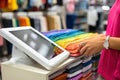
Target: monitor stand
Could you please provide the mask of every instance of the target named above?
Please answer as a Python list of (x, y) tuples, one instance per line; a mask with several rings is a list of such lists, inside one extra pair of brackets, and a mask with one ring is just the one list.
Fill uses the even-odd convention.
[(33, 65), (36, 63), (33, 59), (26, 55), (25, 52), (24, 52), (15, 46), (13, 44), (12, 55), (12, 56), (10, 60), (9, 61), (16, 64), (20, 64)]

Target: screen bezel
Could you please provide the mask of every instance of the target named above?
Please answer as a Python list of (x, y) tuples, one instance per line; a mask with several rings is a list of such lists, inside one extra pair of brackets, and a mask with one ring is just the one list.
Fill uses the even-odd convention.
[[(47, 69), (50, 70), (57, 66), (62, 62), (69, 57), (70, 53), (63, 48), (59, 46), (59, 45), (55, 43), (51, 40), (45, 36), (41, 33), (36, 30), (30, 26), (28, 27), (29, 26), (25, 26), (23, 27), (19, 27), (5, 28), (0, 29), (0, 35), (2, 36), (9, 41), (15, 46), (24, 52), (33, 59), (37, 62), (43, 66)], [(48, 59), (43, 56), (40, 54), (35, 50), (29, 46), (24, 42), (11, 33), (10, 31), (27, 30), (25, 29), (29, 29), (33, 31), (40, 36), (41, 36), (46, 40), (53, 44), (62, 50), (63, 50), (63, 52), (56, 56), (51, 59)]]

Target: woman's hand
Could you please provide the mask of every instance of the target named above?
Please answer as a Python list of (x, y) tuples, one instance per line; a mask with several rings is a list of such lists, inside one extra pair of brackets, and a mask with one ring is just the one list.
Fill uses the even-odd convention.
[(84, 55), (85, 56), (92, 56), (92, 55), (97, 53), (101, 51), (104, 47), (103, 48), (103, 44), (105, 40), (106, 36), (102, 34), (99, 35), (92, 38), (88, 39), (85, 40), (80, 43), (80, 54)]

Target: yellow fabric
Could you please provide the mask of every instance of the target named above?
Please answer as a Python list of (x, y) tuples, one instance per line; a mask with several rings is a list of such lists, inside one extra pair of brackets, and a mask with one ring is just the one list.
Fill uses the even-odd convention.
[(19, 25), (22, 26), (31, 26), (30, 19), (27, 17), (18, 17)]
[(56, 15), (49, 15), (45, 18), (47, 18), (48, 26), (48, 30), (60, 30), (61, 28), (60, 16)]
[(8, 5), (6, 9), (3, 9), (3, 11), (13, 11), (18, 9), (17, 0), (8, 0)]
[(77, 40), (83, 39), (89, 36), (95, 35), (95, 33), (87, 33), (85, 34), (79, 35), (69, 38), (56, 41), (57, 44), (64, 48), (66, 48), (67, 44), (74, 41), (79, 41)]

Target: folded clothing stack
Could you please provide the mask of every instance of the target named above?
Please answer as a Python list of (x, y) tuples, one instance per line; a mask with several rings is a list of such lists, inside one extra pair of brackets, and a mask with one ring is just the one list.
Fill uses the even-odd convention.
[[(97, 35), (99, 34), (95, 33), (87, 33), (80, 30), (72, 29), (64, 29), (62, 30), (54, 30), (46, 32), (43, 33), (43, 34), (53, 41), (59, 45), (63, 48), (70, 52), (70, 55), (73, 56), (80, 56), (81, 54), (79, 52), (79, 48), (80, 42), (88, 38), (92, 38), (96, 36)], [(59, 52), (60, 50), (59, 51), (56, 47), (56, 52)]]
[[(63, 48), (70, 52), (70, 54), (72, 57), (76, 57), (81, 56), (80, 52), (79, 51), (79, 47), (81, 42), (85, 40), (85, 39), (92, 38), (98, 35), (97, 33), (87, 33), (79, 30), (73, 29), (65, 29), (61, 30), (54, 30), (42, 33), (46, 36), (53, 41), (59, 45)], [(94, 56), (94, 60), (92, 55), (91, 57), (90, 57), (83, 57), (81, 60), (81, 58), (76, 60), (76, 61), (72, 63), (67, 66), (66, 65), (65, 71), (54, 78), (50, 79), (53, 80), (57, 80), (55, 79), (60, 80), (58, 79), (64, 80), (65, 79), (66, 80), (92, 80), (93, 78), (93, 67), (92, 69), (93, 65), (93, 59), (94, 61), (96, 59)], [(56, 53), (56, 54), (61, 52), (61, 50), (59, 50), (59, 49), (55, 47)], [(63, 76), (65, 78), (63, 79)]]

